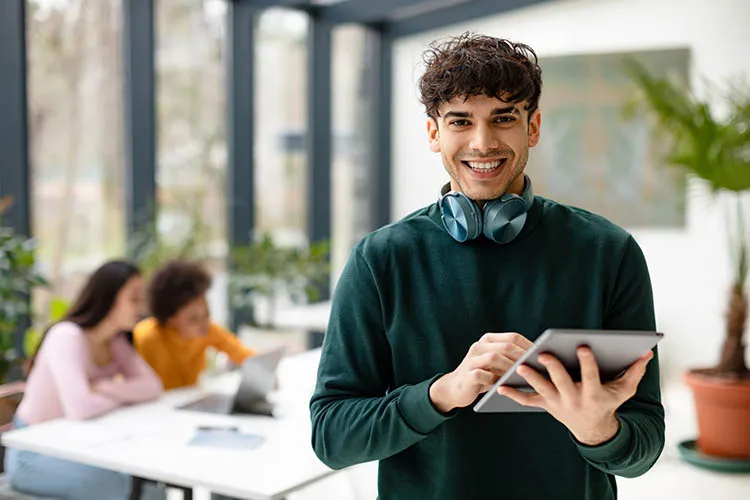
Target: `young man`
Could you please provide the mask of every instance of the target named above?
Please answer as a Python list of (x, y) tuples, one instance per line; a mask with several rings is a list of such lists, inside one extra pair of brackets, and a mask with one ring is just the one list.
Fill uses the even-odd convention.
[(601, 383), (593, 353), (581, 348), (582, 382), (574, 383), (554, 356), (544, 359), (551, 381), (529, 368), (522, 374), (537, 393), (503, 392), (521, 404), (543, 408), (543, 412), (476, 414), (470, 406), (511, 366), (546, 328), (655, 330), (655, 319), (649, 274), (640, 248), (628, 233), (597, 215), (533, 195), (530, 180), (524, 173), (529, 151), (540, 139), (541, 72), (534, 52), (528, 46), (494, 38), (467, 34), (430, 48), (420, 83), (421, 100), (427, 111), (427, 132), (431, 150), (440, 154), (451, 183), (443, 188), (439, 201), (365, 237), (354, 249), (337, 286), (311, 408), (313, 446), (320, 459), (335, 469), (378, 459), (380, 500), (447, 499), (615, 499), (615, 475), (631, 477), (645, 473), (660, 455), (664, 441), (664, 412), (661, 404), (656, 350), (639, 360), (617, 382)]

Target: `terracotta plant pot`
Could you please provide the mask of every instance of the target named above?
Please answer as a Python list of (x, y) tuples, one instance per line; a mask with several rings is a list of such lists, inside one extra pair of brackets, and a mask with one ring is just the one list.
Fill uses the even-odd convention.
[(750, 380), (732, 380), (703, 373), (699, 370), (693, 370), (684, 374), (684, 381), (693, 391), (699, 429), (698, 448), (705, 454), (719, 457), (737, 459), (750, 459)]

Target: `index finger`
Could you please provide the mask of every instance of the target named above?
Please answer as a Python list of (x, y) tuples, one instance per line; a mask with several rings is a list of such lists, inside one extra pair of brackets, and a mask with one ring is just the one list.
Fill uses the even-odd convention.
[(488, 342), (510, 342), (526, 350), (530, 348), (534, 343), (519, 333), (513, 332), (507, 332), (505, 333), (486, 333), (483, 335), (481, 340)]

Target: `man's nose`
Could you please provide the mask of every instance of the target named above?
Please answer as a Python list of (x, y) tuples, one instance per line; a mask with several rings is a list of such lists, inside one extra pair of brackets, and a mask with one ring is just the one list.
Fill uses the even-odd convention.
[(475, 151), (484, 152), (498, 148), (498, 142), (493, 133), (492, 129), (488, 126), (483, 124), (478, 124), (474, 130), (471, 139), (470, 148)]

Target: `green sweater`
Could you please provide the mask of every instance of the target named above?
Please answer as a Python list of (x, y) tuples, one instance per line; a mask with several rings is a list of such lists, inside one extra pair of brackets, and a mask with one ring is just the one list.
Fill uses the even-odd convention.
[(633, 477), (645, 473), (659, 457), (664, 443), (664, 412), (660, 400), (658, 356), (651, 361), (635, 396), (619, 409), (620, 430), (610, 441), (594, 448), (577, 443), (567, 429), (547, 413), (475, 414), (470, 406), (445, 415), (436, 411), (429, 398), (429, 386), (434, 380), (458, 366), (472, 344), (487, 332), (519, 332), (533, 341), (547, 328), (655, 330), (652, 292), (646, 263), (640, 248), (628, 233), (599, 216), (536, 196), (524, 228), (515, 241), (503, 247), (483, 238), (462, 244), (454, 241), (442, 227), (436, 203), (365, 237), (353, 251), (336, 288), (321, 358), (316, 389), (310, 403), (313, 448), (322, 461), (334, 469), (379, 459), (379, 495), (381, 500), (449, 499), (604, 500), (617, 498), (614, 475)]

